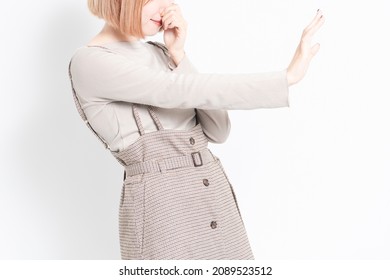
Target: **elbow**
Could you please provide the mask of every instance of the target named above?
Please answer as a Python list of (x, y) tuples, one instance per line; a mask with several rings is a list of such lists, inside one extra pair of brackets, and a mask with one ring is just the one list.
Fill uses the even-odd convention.
[(205, 134), (209, 140), (209, 142), (217, 144), (221, 144), (226, 142), (230, 134), (231, 126), (230, 121), (228, 118), (225, 125), (221, 126), (217, 126), (215, 130), (211, 133), (205, 132)]
[(219, 144), (224, 143), (227, 139), (230, 133), (231, 125), (229, 116), (227, 110), (208, 110), (196, 109), (196, 116), (198, 121), (202, 126), (203, 132), (208, 139), (209, 142)]

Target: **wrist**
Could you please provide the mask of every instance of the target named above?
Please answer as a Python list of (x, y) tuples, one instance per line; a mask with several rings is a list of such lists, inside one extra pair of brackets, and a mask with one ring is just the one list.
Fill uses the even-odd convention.
[(289, 86), (294, 85), (296, 82), (292, 74), (291, 73), (291, 72), (288, 68), (286, 72), (286, 77), (288, 85)]
[(170, 52), (170, 54), (171, 58), (176, 65), (177, 67), (183, 59), (185, 55), (184, 49), (183, 51), (175, 52)]

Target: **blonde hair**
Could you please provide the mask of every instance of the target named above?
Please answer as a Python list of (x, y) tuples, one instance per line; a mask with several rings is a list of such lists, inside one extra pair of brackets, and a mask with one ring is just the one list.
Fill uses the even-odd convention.
[(92, 14), (104, 20), (118, 30), (123, 34), (133, 36), (144, 39), (144, 35), (142, 31), (142, 9), (145, 4), (151, 0), (88, 0), (88, 7)]

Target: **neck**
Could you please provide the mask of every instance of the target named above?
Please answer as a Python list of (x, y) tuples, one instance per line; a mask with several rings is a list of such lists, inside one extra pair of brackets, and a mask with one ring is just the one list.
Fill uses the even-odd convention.
[(122, 33), (118, 30), (114, 28), (110, 25), (107, 22), (99, 34), (101, 36), (107, 39), (110, 39), (118, 41), (123, 41), (134, 42), (139, 40), (139, 39), (133, 36), (128, 36)]

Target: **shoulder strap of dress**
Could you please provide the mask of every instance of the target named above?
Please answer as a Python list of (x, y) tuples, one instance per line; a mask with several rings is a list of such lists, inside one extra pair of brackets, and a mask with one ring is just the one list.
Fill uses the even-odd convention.
[(73, 85), (73, 83), (71, 71), (71, 66), (72, 60), (70, 60), (68, 68), (68, 72), (71, 84), (73, 94), (73, 98), (76, 105), (77, 110), (82, 119), (89, 128), (93, 133), (102, 143), (106, 149), (110, 149), (110, 148), (107, 142), (99, 136), (95, 130), (92, 127), (87, 119), (87, 118), (82, 108), (80, 103)]
[(168, 56), (169, 58), (170, 56), (169, 52), (167, 48), (164, 44), (163, 44), (159, 42), (155, 41), (148, 41), (146, 42), (157, 47), (163, 50), (164, 54)]
[(147, 43), (148, 43), (155, 46), (159, 48), (163, 51), (164, 55), (167, 56), (170, 61), (168, 63), (168, 67), (171, 69), (169, 70), (173, 70), (176, 67), (173, 67), (172, 62), (171, 56), (169, 52), (169, 51), (165, 45), (159, 42), (155, 41), (147, 41)]
[[(88, 127), (93, 133), (101, 142), (103, 144), (105, 148), (110, 150), (109, 144), (102, 138), (100, 137), (90, 124), (82, 108), (73, 85), (73, 83), (71, 71), (71, 66), (72, 60), (70, 60), (68, 68), (69, 79), (70, 79), (73, 94), (73, 98), (76, 105), (77, 110), (80, 116), (85, 123)], [(148, 110), (154, 121), (159, 130), (160, 130), (164, 129), (160, 122), (155, 113), (152, 106), (148, 106)], [(148, 43), (155, 46), (159, 48), (163, 51), (166, 56), (170, 58), (170, 55), (168, 50), (165, 46), (165, 45), (159, 42), (155, 42), (149, 41), (146, 43)], [(139, 127), (141, 135), (145, 133), (144, 132), (142, 133), (143, 129), (141, 124), (141, 127)], [(101, 46), (95, 45), (97, 46), (90, 46), (93, 47), (97, 47), (110, 50), (106, 48)], [(172, 69), (173, 69), (169, 63), (168, 62), (168, 66)], [(137, 113), (137, 111), (135, 115), (139, 115)], [(139, 126), (138, 123), (137, 121), (137, 126)], [(133, 105), (133, 111), (134, 109), (135, 105), (134, 107)]]

